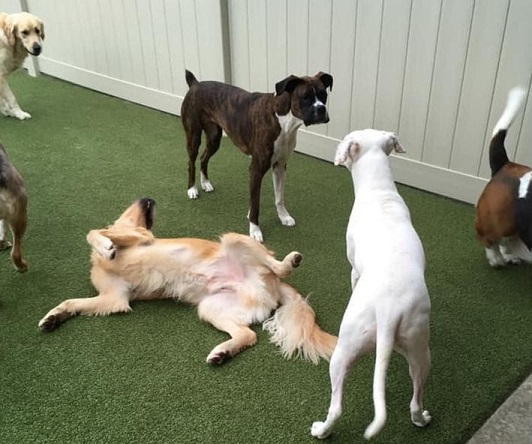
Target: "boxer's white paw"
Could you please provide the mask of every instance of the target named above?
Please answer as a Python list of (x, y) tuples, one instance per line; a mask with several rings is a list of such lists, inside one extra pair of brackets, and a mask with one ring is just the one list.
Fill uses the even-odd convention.
[(282, 216), (280, 215), (279, 214), (279, 218), (283, 226), (295, 226), (295, 220), (288, 214)]
[(249, 225), (249, 236), (254, 239), (260, 242), (261, 243), (263, 243), (263, 237), (262, 232), (259, 226), (255, 224), (251, 223)]
[(518, 265), (522, 263), (522, 259), (519, 257), (512, 254), (508, 254), (502, 253), (502, 255), (506, 264)]
[(193, 186), (187, 190), (187, 192), (189, 199), (194, 199), (198, 198), (199, 194), (198, 190), (196, 186)]
[(205, 178), (204, 174), (202, 173), (201, 172), (200, 180), (202, 189), (206, 192), (210, 192), (214, 191), (214, 188), (209, 180)]
[(413, 424), (419, 427), (424, 427), (428, 425), (431, 421), (431, 417), (430, 413), (426, 410), (422, 412), (412, 413), (412, 420)]
[(314, 422), (311, 427), (311, 431), (310, 432), (312, 436), (320, 439), (324, 439), (328, 437), (331, 433), (331, 431), (326, 428), (324, 422)]

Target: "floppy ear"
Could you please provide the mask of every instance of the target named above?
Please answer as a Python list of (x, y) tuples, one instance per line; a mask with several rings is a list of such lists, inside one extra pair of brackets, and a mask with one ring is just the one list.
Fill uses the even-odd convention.
[(332, 75), (320, 71), (320, 72), (317, 73), (315, 77), (319, 79), (324, 85), (326, 88), (330, 88), (331, 92), (332, 90), (333, 83), (333, 79)]
[(298, 84), (302, 83), (303, 81), (302, 79), (294, 75), (290, 75), (290, 76), (281, 81), (276, 84), (276, 95), (280, 96), (281, 95), (285, 92), (291, 93), (295, 88)]
[(403, 148), (395, 134), (393, 134), (393, 135), (386, 145), (383, 147), (383, 151), (388, 155), (393, 151), (400, 154), (405, 153), (407, 151)]
[(351, 139), (347, 139), (349, 140), (344, 140), (338, 145), (335, 157), (334, 164), (336, 166), (341, 165), (345, 165), (350, 158), (353, 160), (360, 151), (360, 147), (359, 143)]
[(16, 42), (16, 23), (14, 19), (10, 16), (9, 15), (6, 19), (3, 29), (6, 36), (8, 40), (9, 45), (11, 46), (15, 46)]
[(42, 20), (39, 20), (38, 24), (39, 26), (41, 39), (44, 40), (45, 36), (44, 24)]

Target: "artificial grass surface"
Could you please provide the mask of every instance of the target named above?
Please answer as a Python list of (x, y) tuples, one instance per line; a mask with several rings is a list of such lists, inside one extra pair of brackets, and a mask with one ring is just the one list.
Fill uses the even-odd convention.
[[(226, 231), (247, 232), (247, 159), (227, 139), (212, 161), (210, 173), (216, 191), (191, 202), (186, 196), (186, 155), (181, 122), (175, 117), (43, 76), (35, 79), (21, 73), (10, 76), (10, 84), (23, 109), (34, 116), (26, 123), (0, 116), (0, 139), (23, 176), (29, 193), (29, 224), (22, 248), (30, 267), (27, 274), (15, 273), (7, 252), (0, 252), (0, 443), (208, 443), (316, 443), (308, 433), (311, 422), (325, 419), (330, 393), (327, 362), (314, 366), (301, 360), (285, 361), (258, 326), (259, 343), (218, 368), (209, 367), (204, 361), (209, 351), (227, 336), (198, 320), (194, 309), (170, 301), (134, 302), (133, 313), (102, 318), (75, 317), (51, 334), (41, 333), (36, 325), (43, 315), (65, 298), (95, 295), (89, 279), (89, 249), (85, 241), (87, 231), (110, 224), (135, 197), (150, 196), (158, 201), (154, 232), (158, 237), (214, 237)], [(473, 207), (403, 186), (399, 189), (410, 208), (413, 221), (424, 243), (427, 259), (427, 280), (432, 302), (432, 371), (426, 386), (425, 404), (434, 418), (428, 429), (418, 429), (410, 423), (408, 408), (412, 390), (405, 361), (394, 354), (387, 379), (388, 422), (375, 443), (453, 443), (466, 441), (529, 372), (532, 361), (532, 275), (528, 266), (491, 270), (473, 233)], [(261, 223), (267, 245), (281, 256), (296, 249), (304, 254), (303, 264), (289, 280), (302, 294), (309, 294), (321, 327), (336, 334), (350, 294), (350, 271), (345, 255), (345, 230), (353, 198), (351, 178), (346, 170), (297, 153), (289, 162), (286, 196), (288, 208), (298, 223), (293, 229), (281, 226), (274, 209), (270, 173), (263, 183)], [(346, 386), (343, 415), (328, 443), (362, 442), (362, 433), (373, 417), (371, 390), (374, 355), (367, 355), (352, 372)]]

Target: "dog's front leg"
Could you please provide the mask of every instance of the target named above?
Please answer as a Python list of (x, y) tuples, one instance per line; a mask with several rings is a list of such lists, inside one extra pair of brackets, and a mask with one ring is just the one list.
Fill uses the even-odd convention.
[(19, 120), (23, 120), (30, 119), (31, 115), (21, 110), (19, 105), (7, 82), (5, 78), (0, 78), (0, 102), (1, 100), (0, 110), (4, 115), (18, 118)]
[(249, 222), (249, 233), (250, 237), (262, 243), (263, 241), (263, 235), (259, 225), (259, 218), (260, 196), (262, 179), (269, 168), (269, 165), (263, 160), (259, 159), (259, 157), (252, 157), (250, 168), (250, 180), (249, 184), (250, 190), (250, 204), (248, 216)]
[(282, 164), (276, 163), (273, 167), (273, 174), (272, 174), (276, 208), (278, 216), (282, 224), (286, 226), (295, 226), (295, 221), (288, 212), (285, 206), (284, 197), (284, 187), (286, 172), (286, 164)]

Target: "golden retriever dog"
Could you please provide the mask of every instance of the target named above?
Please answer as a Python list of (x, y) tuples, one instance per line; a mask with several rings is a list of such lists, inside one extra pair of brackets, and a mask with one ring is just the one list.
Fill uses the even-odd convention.
[(77, 314), (102, 315), (130, 311), (130, 301), (169, 298), (196, 306), (200, 319), (208, 322), (218, 329), (229, 334), (232, 338), (214, 347), (207, 357), (207, 363), (217, 365), (257, 342), (256, 333), (248, 326), (265, 321), (262, 327), (271, 334), (271, 340), (280, 347), (286, 359), (297, 354), (314, 363), (318, 363), (320, 357), (329, 360), (338, 338), (321, 330), (315, 322), (315, 314), (304, 298), (292, 287), (283, 281), (301, 261), (302, 257), (298, 252), (291, 252), (281, 261), (276, 260), (272, 253), (259, 242), (247, 236), (231, 233), (223, 235), (218, 242), (194, 238), (156, 239), (151, 231), (154, 217), (154, 200), (147, 198), (137, 200), (108, 228), (89, 231), (87, 240), (92, 249), (91, 281), (99, 293), (96, 297), (66, 300), (47, 313), (38, 325), (44, 331), (52, 331), (67, 319)]
[(22, 11), (21, 13), (11, 14), (0, 13), (0, 112), (5, 115), (15, 117), (22, 121), (31, 118), (30, 114), (21, 110), (17, 101), (7, 83), (7, 75), (21, 67), (28, 54), (38, 56), (42, 50), (42, 43), (45, 37), (43, 21), (36, 16)]

